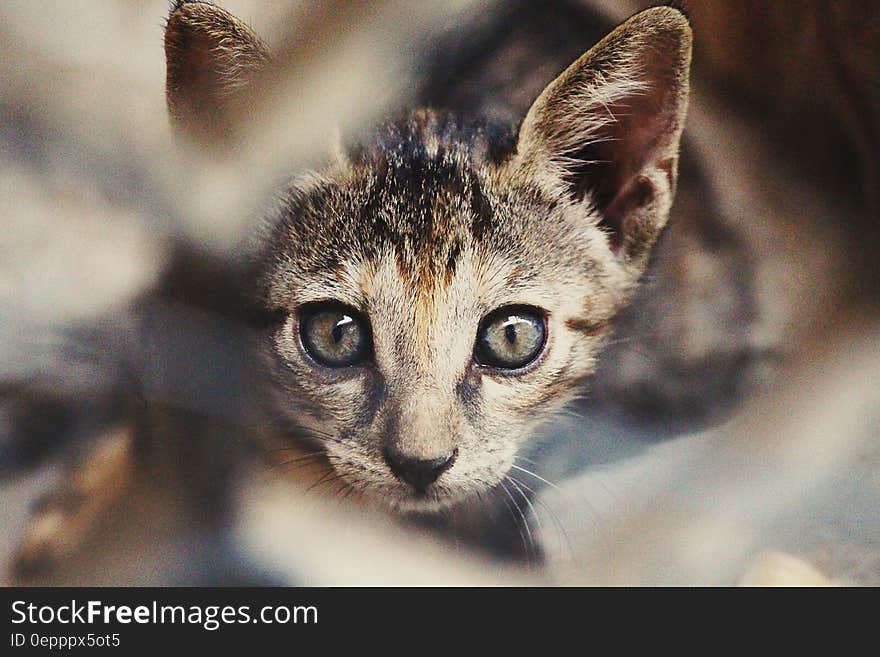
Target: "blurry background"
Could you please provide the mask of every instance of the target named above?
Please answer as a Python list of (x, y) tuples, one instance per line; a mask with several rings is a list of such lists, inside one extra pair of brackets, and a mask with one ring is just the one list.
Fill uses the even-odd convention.
[[(411, 528), (317, 499), (262, 475), (239, 438), (249, 430), (248, 373), (232, 287), (223, 287), (253, 240), (262, 207), (277, 182), (323, 161), (338, 129), (354, 132), (393, 107), (422, 102), (468, 111), (487, 108), (495, 95), (508, 95), (509, 120), (518, 120), (538, 91), (572, 60), (645, 2), (284, 2), (228, 0), (221, 5), (250, 24), (277, 52), (285, 74), (269, 81), (225, 150), (209, 154), (175, 146), (165, 110), (162, 36), (167, 2), (35, 3), (13, 0), (0, 6), (0, 314), (0, 562), (7, 563), (24, 527), (31, 503), (51, 488), (80, 449), (100, 435), (112, 459), (120, 418), (135, 417), (141, 440), (155, 446), (146, 458), (164, 477), (144, 481), (84, 551), (73, 553), (52, 581), (80, 583), (488, 583), (735, 583), (766, 564), (765, 555), (782, 551), (843, 582), (880, 584), (880, 332), (878, 328), (878, 146), (880, 142), (880, 16), (874, 3), (686, 2), (695, 29), (694, 84), (675, 210), (643, 289), (619, 326), (597, 376), (570, 418), (546, 426), (531, 453), (521, 514), (475, 509), (439, 531)], [(517, 93), (488, 84), (506, 78)]]

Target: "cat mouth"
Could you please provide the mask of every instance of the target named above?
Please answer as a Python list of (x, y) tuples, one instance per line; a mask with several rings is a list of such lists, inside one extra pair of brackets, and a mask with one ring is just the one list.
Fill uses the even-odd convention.
[(432, 486), (422, 490), (414, 488), (406, 484), (390, 486), (386, 483), (376, 486), (365, 485), (361, 491), (365, 499), (384, 510), (393, 514), (433, 514), (457, 505), (461, 503), (471, 496), (465, 492), (450, 489), (445, 486)]
[(437, 492), (412, 490), (406, 493), (400, 494), (397, 499), (389, 500), (392, 512), (406, 514), (416, 514), (435, 513), (461, 503), (465, 496)]

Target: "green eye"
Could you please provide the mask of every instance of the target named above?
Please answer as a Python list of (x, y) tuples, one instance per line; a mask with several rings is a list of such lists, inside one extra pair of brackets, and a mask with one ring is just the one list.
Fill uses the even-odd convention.
[(357, 312), (343, 305), (331, 303), (332, 304), (318, 304), (308, 308), (301, 314), (300, 333), (302, 345), (312, 358), (320, 364), (330, 367), (340, 368), (359, 364), (369, 356), (370, 346), (369, 330), (367, 324)]
[(541, 352), (546, 341), (546, 325), (543, 313), (536, 308), (519, 306), (508, 306), (495, 311), (482, 320), (478, 333), (475, 354), (476, 360), (482, 364), (501, 369), (519, 369), (534, 361)]

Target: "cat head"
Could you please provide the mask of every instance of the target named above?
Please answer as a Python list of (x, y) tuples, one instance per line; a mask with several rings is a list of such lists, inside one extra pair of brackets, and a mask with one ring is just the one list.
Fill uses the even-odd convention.
[[(281, 196), (253, 292), (276, 321), (266, 333), (263, 354), (274, 411), (322, 445), (338, 475), (366, 497), (395, 510), (433, 511), (501, 484), (535, 426), (569, 403), (593, 368), (612, 319), (628, 301), (668, 216), (676, 183), (678, 146), (687, 107), (691, 33), (686, 17), (665, 6), (641, 12), (618, 27), (547, 86), (516, 131), (419, 109), (379, 127), (325, 170), (305, 177)], [(238, 20), (211, 4), (183, 3), (172, 12), (167, 33), (169, 107), (181, 131), (198, 139), (222, 133), (225, 107), (247, 92), (249, 78), (271, 61), (266, 48)]]

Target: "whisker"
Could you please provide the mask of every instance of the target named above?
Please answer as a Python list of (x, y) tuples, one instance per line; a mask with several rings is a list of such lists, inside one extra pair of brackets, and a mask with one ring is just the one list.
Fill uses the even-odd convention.
[(333, 497), (338, 499), (342, 495), (343, 491), (344, 491), (350, 488), (350, 484), (346, 481), (342, 480), (342, 485), (339, 489), (334, 492)]
[(523, 548), (528, 555), (528, 547), (525, 535), (507, 499), (503, 497), (500, 497), (500, 492), (498, 486), (497, 488), (492, 489), (493, 497), (499, 497), (504, 502), (504, 506), (513, 522), (518, 532), (522, 542)]
[(288, 446), (270, 449), (263, 449), (261, 450), (263, 454), (270, 454), (279, 452), (290, 451), (298, 449), (300, 447), (293, 445), (288, 445)]
[(342, 478), (344, 476), (338, 473), (331, 477), (335, 472), (334, 470), (330, 470), (317, 481), (311, 485), (306, 489), (306, 492), (312, 491), (314, 489), (320, 486), (329, 484)]
[(312, 459), (305, 461), (298, 461), (296, 460), (278, 464), (269, 467), (269, 472), (279, 474), (292, 472), (310, 465), (314, 465), (316, 461)]
[[(534, 517), (538, 527), (539, 532), (542, 534), (544, 533), (540, 518), (537, 513), (529, 497), (520, 486), (518, 482), (511, 475), (505, 475), (505, 480), (510, 482), (512, 485), (524, 500), (531, 511), (533, 517)], [(528, 525), (527, 520), (526, 523)]]
[(347, 487), (342, 495), (342, 499), (345, 500), (349, 498), (356, 490), (354, 483), (350, 482), (351, 483), (347, 483)]
[[(527, 557), (531, 560), (534, 550), (534, 542), (532, 537), (530, 528), (523, 512), (519, 505), (502, 480), (500, 486), (510, 500), (515, 510), (519, 517), (519, 522), (514, 514), (514, 522), (516, 522), (522, 536)], [(523, 529), (525, 533), (523, 535)]]
[(519, 466), (515, 464), (512, 464), (511, 467), (535, 478), (541, 482), (552, 487), (553, 488), (558, 491), (563, 492), (559, 486), (535, 473), (525, 468)]
[[(529, 492), (534, 497), (533, 501), (541, 506), (550, 518), (554, 525), (557, 531), (557, 535), (563, 539), (568, 551), (569, 557), (573, 557), (575, 553), (570, 537), (564, 525), (556, 512), (536, 494), (536, 491), (523, 482), (509, 474), (510, 479), (517, 482)], [(533, 506), (531, 511), (535, 514), (536, 520), (539, 518)]]
[(277, 463), (271, 463), (269, 464), (271, 468), (279, 467), (293, 463), (302, 462), (300, 461), (310, 460), (314, 461), (320, 456), (326, 454), (323, 450), (315, 452), (298, 456), (294, 458)]

